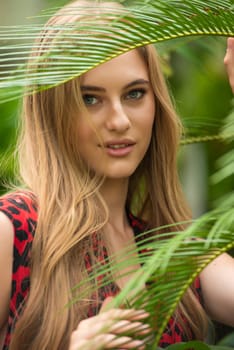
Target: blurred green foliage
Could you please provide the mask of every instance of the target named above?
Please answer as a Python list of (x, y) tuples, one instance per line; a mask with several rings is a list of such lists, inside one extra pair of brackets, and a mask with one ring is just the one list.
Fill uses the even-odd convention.
[(17, 120), (19, 104), (18, 100), (0, 105), (0, 116), (1, 114), (0, 123), (0, 194), (4, 192), (9, 182), (14, 180), (14, 158), (15, 148), (17, 133)]
[[(225, 119), (231, 110), (232, 95), (223, 62), (226, 49), (226, 39), (220, 38), (203, 38), (192, 41), (184, 45), (179, 45), (171, 55), (172, 76), (170, 77), (170, 81), (177, 108), (185, 127), (190, 135), (194, 136), (218, 135), (224, 125)], [(213, 209), (216, 205), (216, 199), (223, 194), (233, 190), (233, 179), (229, 176), (221, 183), (214, 185), (210, 180), (211, 176), (217, 169), (217, 159), (231, 149), (233, 145), (222, 140), (214, 140), (207, 142), (201, 142), (201, 156), (205, 157), (206, 171), (198, 168), (195, 170), (194, 177), (199, 176), (202, 170), (204, 173), (204, 180), (207, 191), (207, 196), (205, 205), (206, 210)]]

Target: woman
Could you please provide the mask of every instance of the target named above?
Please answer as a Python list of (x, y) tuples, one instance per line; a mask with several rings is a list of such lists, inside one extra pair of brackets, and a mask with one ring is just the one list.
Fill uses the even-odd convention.
[[(115, 349), (145, 348), (141, 337), (149, 331), (145, 322), (148, 315), (143, 310), (119, 309), (104, 311), (109, 298), (116, 295), (130, 279), (131, 275), (123, 276), (124, 271), (116, 272), (108, 284), (67, 308), (63, 307), (73, 298), (72, 288), (89, 275), (97, 261), (104, 265), (109, 258), (114, 265), (118, 259), (117, 253), (130, 244), (135, 245), (140, 232), (163, 225), (187, 220), (190, 216), (179, 185), (176, 169), (176, 150), (180, 137), (180, 123), (175, 113), (160, 69), (156, 52), (152, 46), (146, 46), (126, 53), (89, 71), (80, 77), (60, 86), (28, 96), (24, 98), (22, 133), (19, 147), (21, 174), (27, 189), (5, 195), (0, 202), (0, 272), (2, 279), (0, 294), (0, 321), (3, 349), (19, 350), (34, 349), (46, 350)], [(160, 345), (164, 347), (172, 343), (189, 339), (204, 339), (207, 327), (207, 316), (199, 302), (199, 291), (201, 283), (204, 304), (209, 316), (230, 325), (234, 325), (232, 314), (234, 287), (230, 282), (234, 272), (234, 260), (225, 253), (202, 272), (200, 277), (185, 295), (162, 337)], [(98, 10), (93, 9), (92, 2), (75, 1), (74, 6), (82, 7), (81, 14), (72, 14), (64, 8), (48, 22), (38, 42), (42, 54), (50, 40), (51, 26), (78, 21), (85, 15), (84, 6), (98, 19), (98, 15), (111, 3), (101, 3)], [(226, 61), (231, 81), (234, 50), (230, 39)], [(141, 269), (137, 261), (134, 270)], [(224, 270), (230, 274), (224, 279)], [(177, 230), (183, 229), (183, 225), (178, 225)], [(218, 287), (222, 278), (222, 290)], [(84, 292), (81, 286), (78, 293)], [(107, 278), (103, 274), (100, 279)]]

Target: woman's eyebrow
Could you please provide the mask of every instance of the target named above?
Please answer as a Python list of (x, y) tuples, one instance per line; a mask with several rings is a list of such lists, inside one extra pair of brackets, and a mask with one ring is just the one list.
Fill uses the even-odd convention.
[(81, 91), (94, 91), (105, 92), (106, 90), (106, 89), (101, 87), (89, 85), (83, 85), (80, 87)]
[(136, 85), (140, 85), (144, 84), (142, 85), (148, 84), (146, 85), (150, 84), (150, 81), (143, 79), (138, 79), (136, 80), (135, 80), (131, 82), (125, 86), (125, 89), (132, 87)]
[[(102, 87), (91, 85), (81, 85), (81, 91), (93, 91), (102, 92), (106, 92), (106, 89)], [(151, 83), (147, 80), (143, 79), (138, 79), (136, 80), (135, 80), (126, 85), (124, 88), (125, 89), (135, 86), (136, 85), (149, 84)]]

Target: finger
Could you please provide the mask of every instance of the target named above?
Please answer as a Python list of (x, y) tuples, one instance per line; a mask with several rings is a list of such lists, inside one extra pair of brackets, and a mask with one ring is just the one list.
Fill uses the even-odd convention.
[(228, 51), (230, 48), (231, 50), (234, 49), (234, 37), (229, 37), (227, 40), (227, 47)]
[(113, 309), (113, 302), (114, 298), (112, 297), (107, 297), (102, 304), (100, 311), (100, 313), (107, 311), (111, 306)]
[[(109, 333), (112, 328), (116, 325), (115, 329), (120, 328), (123, 332), (123, 325), (127, 326), (132, 329), (137, 326), (142, 326), (141, 330), (145, 330), (148, 326), (143, 325), (141, 322), (136, 323), (136, 321), (140, 321), (145, 319), (149, 315), (145, 311), (139, 310), (129, 310), (113, 309), (106, 312), (98, 315), (88, 319), (81, 321), (78, 326), (77, 329), (82, 337), (89, 339), (100, 333)], [(135, 325), (131, 325), (132, 322)]]
[(144, 320), (150, 315), (143, 310), (136, 310), (132, 309), (128, 310), (116, 309), (111, 309), (111, 310), (90, 318), (84, 320), (80, 322), (76, 330), (77, 330), (82, 338), (90, 339), (98, 334), (105, 333), (109, 333), (112, 326), (120, 321), (124, 321), (134, 322)]
[(231, 37), (227, 39), (227, 47), (226, 54), (224, 58), (224, 62), (227, 66), (228, 65), (231, 59), (234, 55), (234, 37)]
[(141, 320), (145, 319), (149, 317), (149, 313), (145, 312), (145, 310), (125, 309), (111, 309), (107, 311), (102, 313), (97, 316), (94, 317), (93, 318), (94, 321), (95, 317), (98, 317), (99, 320), (104, 321), (112, 319), (113, 320), (119, 320), (123, 319), (130, 320), (135, 320), (133, 321)]
[(124, 349), (144, 349), (144, 342), (141, 340), (135, 340), (130, 337), (125, 336), (117, 337), (115, 336), (117, 335), (109, 334), (104, 334), (97, 336), (95, 340), (95, 344), (96, 342), (98, 343), (105, 347), (105, 349), (110, 349), (122, 347), (120, 348)]
[(116, 335), (112, 334), (100, 334), (94, 338), (80, 342), (79, 339), (77, 342), (73, 341), (73, 347), (70, 347), (69, 350), (82, 350), (86, 349), (88, 350), (93, 349), (91, 350), (108, 349), (118, 348), (121, 346), (122, 349), (144, 349), (144, 345), (143, 341), (137, 340), (133, 340), (132, 338), (128, 337), (116, 337)]
[(150, 333), (151, 331), (151, 329), (149, 325), (147, 324), (143, 324), (140, 322), (132, 322), (125, 320), (117, 322), (111, 326), (109, 331), (112, 333), (116, 334), (133, 333), (137, 336), (138, 335), (145, 335)]
[(228, 74), (229, 81), (233, 94), (234, 92), (234, 38), (228, 38), (227, 43), (227, 49), (226, 54), (224, 58), (224, 64), (226, 65), (226, 69)]
[(128, 319), (132, 321), (134, 320), (134, 321), (147, 319), (150, 315), (149, 313), (142, 309), (143, 310), (134, 310), (133, 308), (134, 312), (135, 313), (130, 314), (128, 318)]

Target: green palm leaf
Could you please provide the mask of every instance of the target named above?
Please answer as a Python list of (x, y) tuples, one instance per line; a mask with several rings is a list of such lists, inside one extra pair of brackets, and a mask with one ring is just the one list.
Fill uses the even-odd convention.
[[(154, 342), (149, 345), (148, 349), (156, 349), (158, 343), (165, 328), (179, 301), (187, 289), (203, 268), (222, 253), (229, 250), (234, 247), (233, 233), (234, 219), (234, 208), (229, 209), (225, 208), (211, 212), (196, 221), (184, 232), (177, 232), (165, 234), (159, 234), (156, 241), (152, 242), (148, 239), (143, 239), (140, 246), (137, 250), (129, 247), (121, 253), (120, 259), (120, 263), (114, 265), (108, 264), (104, 266), (96, 266), (95, 273), (88, 280), (82, 282), (83, 287), (88, 282), (93, 282), (94, 291), (97, 286), (93, 281), (103, 274), (109, 276), (124, 268), (133, 266), (139, 261), (142, 265), (142, 270), (137, 273), (115, 299), (115, 306), (117, 306), (129, 303), (134, 307), (138, 309), (145, 308), (150, 314), (149, 322), (155, 330), (155, 321), (157, 328), (154, 333)], [(86, 296), (86, 290), (76, 298), (72, 302), (78, 301)], [(143, 251), (138, 258), (129, 258), (139, 251)], [(107, 285), (110, 280), (104, 279), (102, 286)], [(147, 288), (143, 289), (146, 284)]]
[[(47, 47), (46, 53), (39, 58), (40, 69), (27, 71), (25, 62), (31, 50), (32, 44), (42, 27), (38, 25), (34, 25), (7, 27), (0, 27), (0, 39), (1, 43), (0, 56), (0, 64), (3, 69), (0, 73), (0, 102), (11, 100), (19, 96), (22, 92), (22, 88), (28, 87), (27, 92), (37, 89), (43, 89), (60, 84), (84, 73), (93, 67), (135, 47), (181, 37), (200, 35), (215, 35), (230, 36), (234, 35), (233, 23), (234, 19), (234, 13), (233, 2), (229, 0), (215, 1), (209, 0), (205, 2), (198, 0), (163, 0), (132, 2), (126, 11), (115, 11), (110, 8), (104, 16), (113, 16), (111, 25), (97, 25), (97, 20), (87, 19), (80, 23), (74, 23), (68, 26), (55, 26), (50, 29), (55, 30), (53, 45)], [(48, 10), (41, 17), (46, 20), (52, 13)], [(71, 14), (76, 13), (76, 7), (71, 7)], [(31, 68), (36, 63), (32, 61)], [(17, 59), (14, 57), (17, 50)], [(75, 31), (78, 26), (79, 32)], [(38, 47), (34, 46), (35, 52)]]

